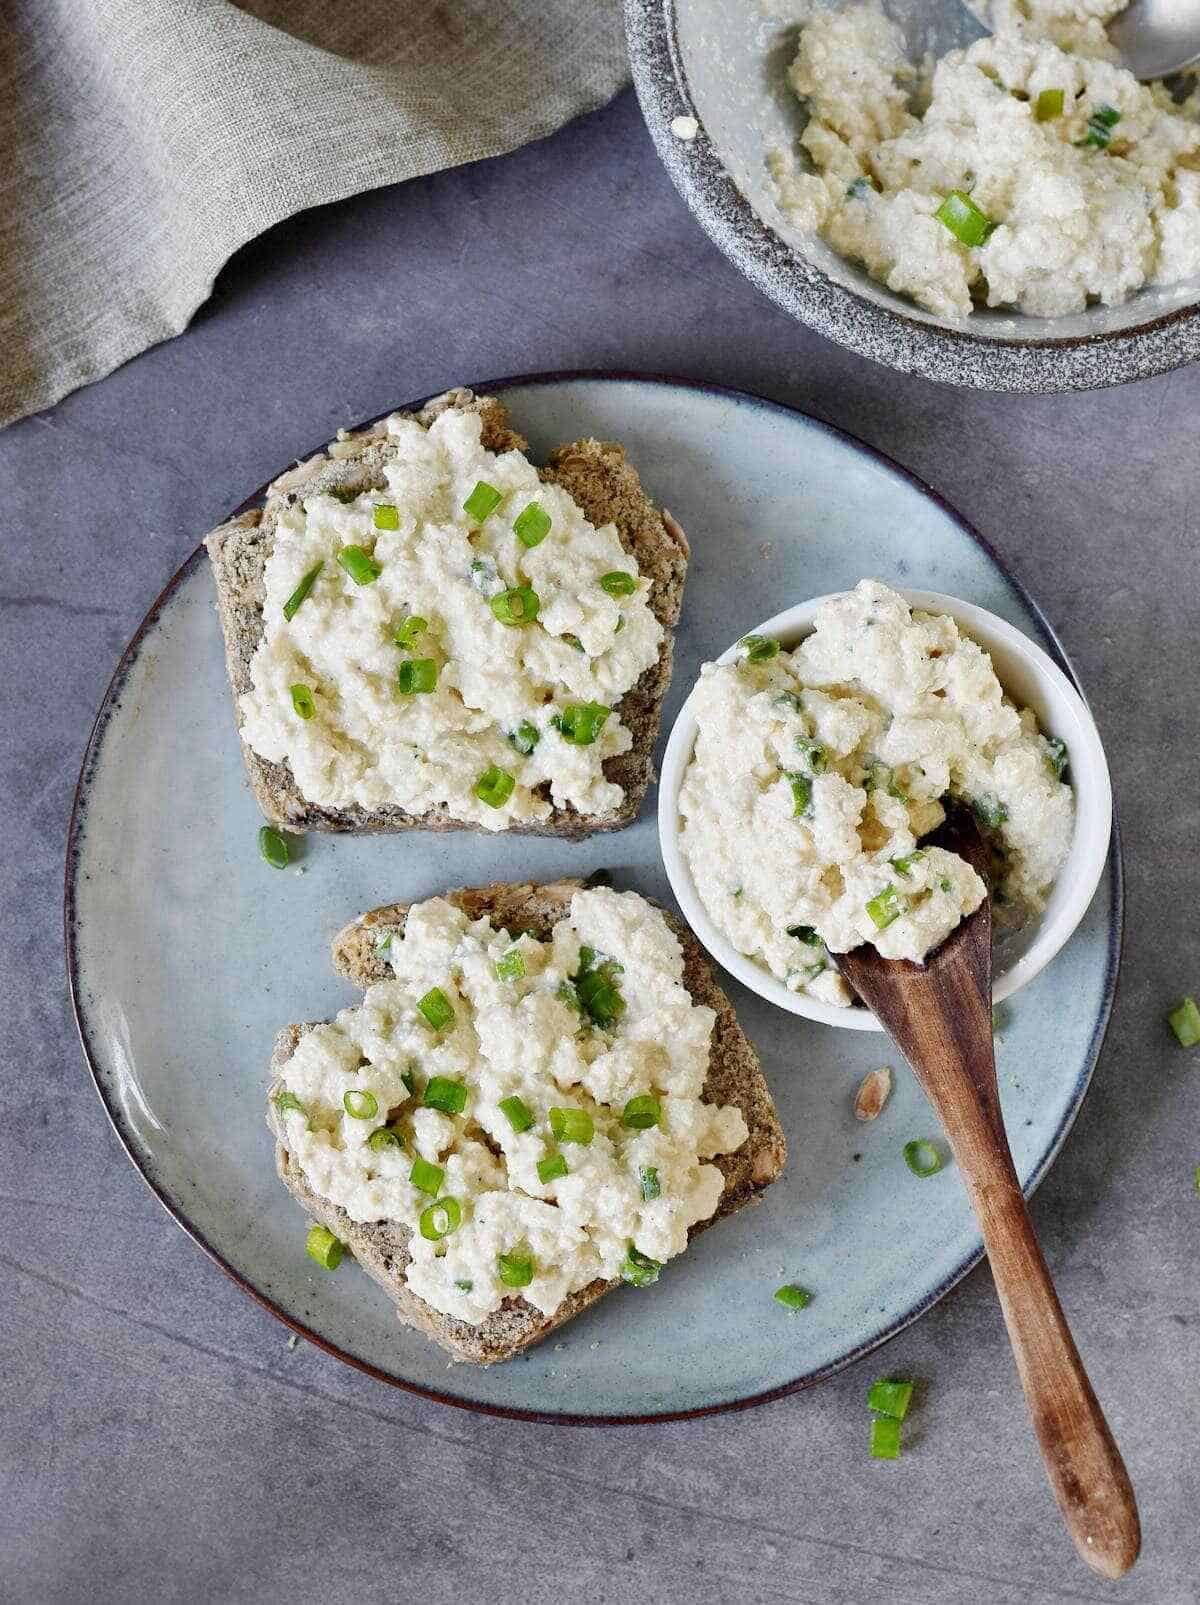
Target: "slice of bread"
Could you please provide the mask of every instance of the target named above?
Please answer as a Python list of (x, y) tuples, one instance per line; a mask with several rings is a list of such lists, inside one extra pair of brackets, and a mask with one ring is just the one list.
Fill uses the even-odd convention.
[[(277, 1037), (271, 1063), (273, 1078), (266, 1120), (276, 1140), (276, 1167), (280, 1178), (312, 1218), (332, 1231), (395, 1302), (400, 1319), (430, 1336), (457, 1358), (487, 1365), (510, 1358), (537, 1343), (621, 1283), (600, 1278), (570, 1296), (549, 1318), (517, 1295), (509, 1299), (477, 1327), (433, 1309), (408, 1288), (403, 1274), (408, 1261), (409, 1227), (393, 1222), (353, 1223), (340, 1207), (315, 1194), (287, 1148), (284, 1127), (273, 1102), (282, 1070), (310, 1023), (286, 1027)], [(695, 1001), (715, 1010), (709, 1067), (703, 1090), (704, 1101), (740, 1107), (750, 1135), (737, 1151), (713, 1158), (726, 1179), (715, 1216), (690, 1228), (693, 1235), (746, 1204), (757, 1202), (761, 1192), (782, 1173), (787, 1146), (758, 1058), (696, 939), (680, 921), (663, 911), (684, 948), (684, 983)], [(566, 879), (547, 884), (496, 884), (444, 894), (473, 918), (489, 916), (497, 927), (529, 930), (543, 938), (566, 913), (581, 880)], [(338, 972), (364, 990), (391, 972), (376, 948), (383, 936), (403, 931), (409, 905), (393, 904), (374, 909), (345, 928), (333, 941), (333, 962)], [(667, 1274), (687, 1274), (683, 1265), (670, 1264)]]
[[(622, 544), (651, 583), (649, 604), (665, 633), (659, 657), (615, 707), (618, 716), (634, 737), (630, 750), (603, 762), (605, 777), (625, 790), (620, 807), (604, 815), (581, 814), (572, 807), (556, 808), (544, 823), (509, 826), (510, 831), (577, 838), (629, 825), (636, 817), (653, 774), (652, 761), (662, 702), (671, 677), (673, 635), (680, 611), (689, 550), (685, 534), (667, 511), (659, 512), (643, 493), (639, 476), (618, 444), (586, 439), (555, 449), (541, 473), (542, 480), (565, 488), (593, 525), (616, 524)], [(262, 507), (245, 512), (212, 532), (205, 541), (213, 567), (228, 670), (236, 700), (251, 688), (250, 663), (263, 635), (264, 570), (276, 537), (277, 512), (287, 499), (335, 489), (359, 492), (381, 486), (389, 447), (383, 423), (341, 440), (274, 480)], [(389, 832), (412, 829), (480, 829), (456, 818), (445, 804), (416, 816), (397, 806), (333, 808), (312, 803), (300, 793), (288, 763), (267, 761), (242, 742), (245, 763), (256, 800), (268, 820), (290, 831)], [(426, 427), (450, 407), (480, 414), (483, 445), (494, 452), (525, 449), (527, 442), (509, 427), (507, 409), (499, 400), (456, 388), (413, 414)]]

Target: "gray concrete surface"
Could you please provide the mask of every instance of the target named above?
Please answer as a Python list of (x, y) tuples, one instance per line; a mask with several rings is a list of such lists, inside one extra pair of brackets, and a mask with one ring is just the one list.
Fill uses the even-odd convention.
[[(1196, 1600), (1197, 1440), (1200, 1055), (1174, 1046), (1163, 1010), (1186, 987), (1200, 992), (1197, 662), (1200, 367), (1119, 391), (1032, 400), (953, 392), (871, 366), (789, 323), (709, 247), (664, 179), (629, 96), (517, 156), (333, 207), (278, 227), (230, 265), (191, 332), (2, 437), (0, 990), (0, 1600), (28, 1605), (158, 1602), (582, 1601), (842, 1605), (1042, 1605), (1060, 1599), (1182, 1605)], [(347, 422), (461, 379), (574, 366), (641, 368), (725, 381), (794, 403), (861, 434), (931, 481), (981, 527), (1043, 602), (1080, 669), (1108, 744), (1126, 832), (1129, 896), (1126, 960), (1112, 1031), (1082, 1117), (1034, 1206), (1048, 1255), (1141, 1497), (1146, 1543), (1141, 1565), (1120, 1587), (1099, 1583), (1076, 1562), (1049, 1500), (985, 1269), (893, 1344), (886, 1365), (928, 1382), (921, 1434), (899, 1464), (871, 1464), (863, 1451), (862, 1391), (872, 1363), (780, 1404), (687, 1424), (614, 1430), (550, 1429), (476, 1417), (396, 1393), (301, 1345), (219, 1273), (165, 1215), (121, 1153), (84, 1070), (64, 992), (60, 929), (62, 855), (69, 800), (90, 721), (121, 647), (200, 532), (290, 456)]]

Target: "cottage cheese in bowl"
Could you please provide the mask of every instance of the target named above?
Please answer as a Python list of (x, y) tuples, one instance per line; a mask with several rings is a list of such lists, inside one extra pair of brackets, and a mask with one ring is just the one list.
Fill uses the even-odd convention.
[(854, 591), (826, 598), (814, 608), (809, 632), (789, 651), (770, 635), (749, 635), (720, 663), (706, 665), (674, 734), (664, 769), (664, 793), (678, 771), (673, 847), (663, 842), (670, 873), (675, 850), (690, 892), (723, 942), (791, 993), (837, 1011), (854, 1000), (829, 956), (868, 942), (888, 957), (922, 961), (988, 893), (967, 862), (923, 841), (943, 821), (947, 797), (970, 804), (993, 848), (994, 908), (998, 931), (1014, 930), (1039, 920), (1076, 839), (1076, 813), (1065, 743), (1004, 692), (990, 656), (949, 614), (921, 609), (878, 580), (863, 580)]

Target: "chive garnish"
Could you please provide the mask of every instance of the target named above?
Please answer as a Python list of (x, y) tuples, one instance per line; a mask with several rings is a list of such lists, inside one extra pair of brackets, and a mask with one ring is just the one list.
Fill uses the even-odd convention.
[(781, 645), (778, 639), (751, 634), (741, 639), (738, 644), (742, 648), (745, 661), (752, 663), (761, 663), (771, 660), (780, 653)]
[(527, 756), (532, 753), (540, 738), (540, 733), (530, 720), (522, 720), (507, 736), (508, 741), (520, 753)]
[(911, 874), (912, 865), (921, 860), (926, 856), (923, 850), (918, 849), (907, 855), (894, 858), (889, 861), (891, 865), (900, 875), (908, 878)]
[(945, 1161), (936, 1146), (926, 1139), (918, 1139), (908, 1142), (903, 1149), (903, 1158), (910, 1171), (919, 1178), (925, 1179), (939, 1172), (944, 1166)]
[(422, 1102), (424, 1107), (434, 1108), (448, 1114), (454, 1115), (462, 1113), (465, 1108), (467, 1100), (467, 1088), (462, 1082), (442, 1076), (432, 1076), (425, 1087)]
[(615, 597), (628, 596), (636, 590), (636, 578), (625, 571), (611, 571), (601, 577), (599, 583), (602, 589), (611, 596)]
[(620, 1269), (621, 1279), (631, 1285), (640, 1287), (653, 1284), (657, 1281), (662, 1268), (661, 1263), (654, 1260), (637, 1250), (633, 1243), (629, 1241), (626, 1257)]
[(418, 1156), (413, 1164), (409, 1179), (412, 1186), (432, 1197), (436, 1198), (444, 1179), (444, 1169)]
[(349, 1089), (343, 1093), (343, 1104), (346, 1111), (352, 1118), (365, 1120), (374, 1118), (378, 1112), (378, 1103), (374, 1094), (368, 1090)]
[(637, 1130), (646, 1130), (661, 1124), (662, 1108), (658, 1099), (650, 1094), (636, 1095), (627, 1101), (622, 1111), (621, 1124), (627, 1128)]
[(496, 808), (502, 807), (510, 797), (515, 787), (515, 778), (508, 772), (493, 764), (488, 767), (480, 776), (473, 789), (474, 796), (486, 805)]
[(1189, 995), (1184, 997), (1175, 1009), (1168, 1014), (1168, 1022), (1178, 1042), (1185, 1047), (1192, 1047), (1200, 1044), (1200, 1009), (1197, 1005), (1195, 998)]
[(306, 572), (295, 589), (284, 603), (282, 611), (285, 619), (290, 622), (299, 608), (311, 591), (324, 565), (324, 560), (320, 560)]
[(498, 1107), (505, 1116), (514, 1132), (521, 1133), (529, 1129), (534, 1123), (534, 1116), (523, 1100), (518, 1095), (511, 1095), (499, 1101)]
[(481, 523), (498, 507), (502, 499), (502, 493), (486, 481), (480, 480), (475, 485), (470, 494), (462, 505), (471, 518)]
[(307, 1118), (307, 1113), (304, 1106), (290, 1089), (284, 1088), (276, 1096), (274, 1100), (277, 1108), (284, 1113), (291, 1111), (296, 1112)]
[(1048, 768), (1056, 780), (1061, 780), (1066, 770), (1069, 760), (1068, 750), (1064, 741), (1056, 737), (1044, 738), (1046, 743), (1045, 760)]
[(393, 531), (400, 529), (399, 511), (394, 505), (381, 503), (375, 506), (373, 517), (375, 529)]
[(543, 542), (551, 527), (551, 518), (537, 502), (530, 502), (514, 522), (513, 529), (518, 538), (527, 549), (531, 549)]
[(412, 695), (432, 692), (436, 689), (439, 672), (439, 666), (436, 660), (424, 658), (412, 658), (402, 661), (397, 667), (397, 688), (402, 695)]
[(799, 773), (789, 773), (787, 777), (790, 784), (794, 801), (793, 817), (806, 817), (812, 813), (813, 781), (811, 776)]
[(808, 1290), (797, 1284), (785, 1284), (777, 1289), (774, 1295), (775, 1300), (789, 1310), (797, 1311), (806, 1307), (812, 1302), (813, 1295)]
[(428, 629), (428, 620), (418, 615), (409, 615), (396, 629), (393, 636), (394, 644), (403, 649), (409, 649), (415, 644), (418, 637)]
[(810, 946), (823, 946), (822, 940), (815, 928), (807, 925), (796, 925), (788, 928), (786, 934)]
[(965, 191), (956, 189), (949, 193), (934, 215), (961, 243), (972, 248), (983, 245), (997, 225), (979, 208)]
[(417, 1005), (418, 1009), (429, 1025), (436, 1030), (442, 1030), (454, 1021), (454, 1011), (444, 991), (435, 985), (419, 1001)]
[(876, 896), (867, 902), (865, 910), (878, 930), (884, 930), (901, 915), (903, 910), (896, 888), (891, 882)]
[(1121, 112), (1116, 108), (1108, 104), (1101, 104), (1092, 113), (1089, 119), (1085, 136), (1079, 144), (1084, 147), (1107, 148), (1111, 140), (1112, 130), (1121, 119)]
[(642, 1167), (639, 1173), (642, 1200), (649, 1201), (659, 1198), (661, 1194), (661, 1187), (657, 1167)]
[(495, 962), (493, 968), (495, 976), (498, 980), (516, 980), (522, 978), (526, 975), (526, 965), (522, 954), (518, 948), (513, 947), (499, 959)]
[(874, 1416), (871, 1421), (870, 1442), (870, 1454), (872, 1458), (895, 1459), (899, 1457), (901, 1425), (899, 1421), (885, 1416)]
[(352, 544), (342, 547), (337, 554), (337, 562), (357, 585), (363, 586), (373, 583), (379, 576), (382, 571), (382, 566), (360, 546)]
[(526, 585), (508, 589), (489, 599), (491, 611), (498, 621), (508, 626), (519, 626), (536, 621), (540, 608), (540, 599), (536, 591)]
[(608, 707), (592, 702), (580, 704), (568, 704), (550, 721), (568, 743), (579, 746), (591, 745), (596, 740), (611, 711)]
[(532, 1255), (520, 1252), (501, 1253), (497, 1257), (497, 1271), (500, 1282), (506, 1286), (516, 1288), (527, 1286), (532, 1281), (534, 1269)]
[(901, 1422), (907, 1414), (914, 1389), (913, 1381), (907, 1380), (878, 1379), (870, 1385), (867, 1398), (868, 1407), (874, 1412)]
[(1051, 88), (1040, 91), (1035, 102), (1035, 118), (1039, 123), (1056, 119), (1063, 114), (1065, 96), (1063, 88)]
[(306, 1250), (309, 1256), (325, 1269), (332, 1271), (339, 1265), (344, 1253), (344, 1246), (325, 1226), (314, 1224), (309, 1229), (306, 1240)]
[(996, 830), (1009, 819), (1009, 812), (1005, 804), (995, 797), (983, 797), (972, 800), (972, 808), (979, 822), (986, 827)]
[(367, 1147), (376, 1151), (385, 1151), (393, 1148), (403, 1151), (405, 1145), (402, 1135), (392, 1127), (380, 1127), (371, 1133), (367, 1140)]
[(430, 1241), (439, 1241), (457, 1229), (462, 1220), (462, 1207), (458, 1200), (453, 1197), (447, 1197), (436, 1201), (425, 1208), (419, 1218), (419, 1230), (422, 1237)]
[(565, 1159), (561, 1154), (556, 1154), (538, 1161), (536, 1167), (539, 1179), (544, 1185), (569, 1173), (569, 1168)]
[(586, 1109), (554, 1107), (549, 1110), (549, 1123), (555, 1139), (560, 1142), (570, 1142), (585, 1146), (592, 1142), (594, 1134), (594, 1123), (591, 1115)]
[(278, 830), (268, 825), (263, 825), (258, 832), (258, 843), (261, 856), (272, 868), (283, 869), (287, 867), (290, 855), (287, 840)]
[(316, 710), (311, 690), (305, 685), (300, 682), (289, 687), (291, 699), (294, 710), (299, 718), (306, 721), (314, 717)]

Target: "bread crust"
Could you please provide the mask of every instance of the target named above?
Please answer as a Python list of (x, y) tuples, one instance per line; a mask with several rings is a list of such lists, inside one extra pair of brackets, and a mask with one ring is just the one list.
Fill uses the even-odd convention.
[[(539, 475), (567, 490), (595, 526), (615, 523), (623, 546), (650, 582), (649, 605), (665, 632), (659, 656), (615, 707), (634, 740), (629, 751), (603, 761), (604, 776), (625, 790), (619, 808), (600, 816), (556, 807), (547, 821), (509, 825), (509, 832), (579, 839), (598, 832), (623, 828), (636, 818), (653, 774), (652, 756), (662, 704), (671, 676), (674, 631), (680, 614), (689, 550), (685, 534), (667, 511), (659, 512), (644, 494), (638, 475), (618, 444), (584, 439), (554, 450)], [(278, 477), (268, 489), (264, 505), (241, 514), (211, 532), (205, 540), (214, 575), (227, 667), (237, 715), (237, 700), (251, 688), (250, 664), (263, 635), (264, 571), (275, 541), (278, 511), (292, 498), (334, 489), (367, 490), (381, 485), (388, 447), (383, 423), (343, 439)], [(301, 794), (288, 763), (265, 760), (242, 740), (243, 758), (255, 798), (266, 819), (291, 832), (389, 833), (406, 830), (481, 830), (481, 825), (454, 817), (446, 804), (415, 815), (397, 806), (332, 808), (310, 802)], [(480, 414), (483, 444), (491, 451), (524, 450), (528, 442), (509, 425), (507, 408), (497, 399), (459, 388), (446, 392), (412, 415), (426, 427), (451, 408)]]
[[(621, 1283), (600, 1278), (569, 1296), (550, 1318), (519, 1297), (510, 1298), (477, 1327), (434, 1310), (409, 1289), (404, 1278), (411, 1230), (397, 1222), (355, 1223), (340, 1207), (314, 1193), (287, 1147), (284, 1126), (273, 1101), (284, 1067), (309, 1024), (292, 1024), (277, 1035), (271, 1062), (272, 1082), (266, 1119), (276, 1141), (276, 1169), (284, 1184), (311, 1217), (334, 1233), (394, 1301), (401, 1321), (419, 1329), (460, 1360), (487, 1365), (512, 1358), (537, 1343)], [(760, 1193), (783, 1172), (787, 1145), (758, 1059), (695, 936), (665, 909), (665, 916), (684, 949), (684, 983), (695, 1002), (711, 1007), (716, 1013), (708, 1071), (702, 1094), (707, 1102), (738, 1105), (750, 1134), (738, 1151), (713, 1158), (726, 1180), (715, 1215), (692, 1226), (689, 1237), (745, 1205), (758, 1202)], [(450, 891), (444, 895), (472, 918), (488, 916), (498, 925), (531, 930), (543, 936), (564, 916), (582, 881), (566, 879), (550, 883), (502, 883)], [(384, 935), (402, 932), (410, 904), (391, 904), (376, 908), (343, 929), (332, 943), (336, 971), (364, 990), (390, 973), (376, 946)]]

